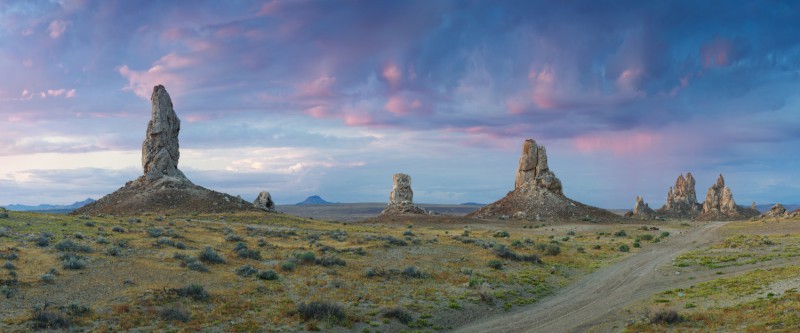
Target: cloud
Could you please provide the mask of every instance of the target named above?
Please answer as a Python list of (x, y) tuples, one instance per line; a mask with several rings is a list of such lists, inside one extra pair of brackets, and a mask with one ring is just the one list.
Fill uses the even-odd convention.
[[(57, 39), (61, 37), (66, 31), (71, 22), (67, 21), (59, 20), (53, 20), (49, 25), (47, 30), (51, 39)], [(24, 31), (22, 35), (25, 35)]]
[(128, 85), (122, 89), (132, 91), (141, 98), (149, 100), (152, 90), (155, 85), (161, 84), (169, 87), (170, 93), (178, 96), (188, 88), (188, 82), (181, 70), (185, 69), (190, 66), (198, 64), (195, 60), (187, 57), (183, 57), (174, 53), (170, 53), (157, 60), (148, 70), (137, 71), (130, 68), (126, 65), (122, 65), (118, 69), (119, 74), (128, 80)]

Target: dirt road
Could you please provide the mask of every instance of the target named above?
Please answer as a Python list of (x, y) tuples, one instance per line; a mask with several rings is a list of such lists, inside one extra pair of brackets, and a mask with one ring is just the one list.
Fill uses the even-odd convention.
[(653, 245), (622, 261), (594, 272), (581, 281), (560, 291), (536, 304), (511, 313), (479, 321), (457, 329), (456, 332), (583, 332), (610, 320), (614, 312), (630, 304), (648, 297), (657, 292), (715, 277), (712, 272), (706, 272), (707, 276), (698, 276), (689, 281), (686, 276), (676, 274), (672, 268), (672, 260), (682, 253), (708, 245), (718, 239), (718, 230), (726, 222), (711, 222), (681, 234), (670, 237), (669, 242)]

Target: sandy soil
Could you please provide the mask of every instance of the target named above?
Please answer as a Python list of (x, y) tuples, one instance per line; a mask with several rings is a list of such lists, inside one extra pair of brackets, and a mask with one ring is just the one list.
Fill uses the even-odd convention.
[(531, 306), (469, 324), (456, 330), (458, 332), (574, 332), (619, 330), (619, 310), (633, 303), (649, 297), (657, 292), (737, 273), (736, 269), (729, 270), (720, 275), (714, 271), (692, 272), (682, 272), (671, 265), (672, 261), (681, 253), (706, 246), (720, 239), (719, 230), (727, 222), (709, 222), (684, 233), (670, 237), (669, 241), (657, 244), (615, 264), (603, 268), (591, 274), (582, 280)]

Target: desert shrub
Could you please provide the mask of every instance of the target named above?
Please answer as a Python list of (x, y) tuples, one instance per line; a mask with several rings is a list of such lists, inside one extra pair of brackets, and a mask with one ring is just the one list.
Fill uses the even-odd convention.
[(0, 294), (4, 296), (4, 297), (8, 299), (13, 297), (17, 294), (18, 290), (18, 289), (12, 286), (7, 285), (4, 285), (0, 286)]
[(300, 261), (302, 263), (312, 263), (316, 261), (316, 257), (314, 253), (309, 251), (307, 252), (306, 252), (295, 254), (296, 259)]
[(207, 263), (216, 264), (220, 264), (226, 262), (224, 258), (211, 247), (205, 247), (198, 256), (199, 260)]
[(51, 236), (47, 236), (47, 234), (43, 233), (39, 235), (35, 240), (36, 245), (40, 247), (45, 247), (49, 246)]
[(579, 247), (576, 249), (578, 253), (585, 253), (585, 248), (581, 247)]
[(292, 260), (288, 260), (281, 263), (281, 270), (287, 272), (293, 271), (296, 267), (296, 262)]
[(90, 227), (94, 227), (95, 225), (96, 224), (92, 221), (88, 221), (84, 223), (85, 226)]
[(184, 243), (180, 242), (176, 242), (174, 246), (178, 249), (186, 249), (186, 245)]
[(40, 275), (40, 280), (45, 283), (51, 283), (55, 282), (55, 275), (49, 273), (45, 273), (45, 274)]
[(640, 242), (636, 241), (638, 242), (634, 242), (633, 245), (634, 248), (639, 248), (641, 247)]
[(197, 284), (191, 284), (191, 285), (176, 289), (175, 290), (176, 294), (181, 297), (189, 297), (195, 300), (205, 300), (210, 298), (209, 292), (205, 291), (204, 286)]
[(243, 239), (242, 237), (232, 233), (230, 234), (228, 234), (225, 238), (226, 241), (231, 242), (239, 242), (243, 241)]
[(650, 322), (656, 324), (670, 324), (679, 322), (681, 319), (680, 315), (675, 310), (662, 308), (657, 310), (648, 310), (647, 316)]
[(495, 247), (493, 251), (495, 255), (501, 258), (508, 259), (516, 261), (523, 261), (535, 263), (542, 263), (539, 257), (535, 255), (521, 255), (512, 251), (505, 246), (501, 245), (496, 247)]
[(253, 275), (257, 273), (259, 271), (258, 270), (248, 265), (244, 265), (236, 269), (235, 273), (239, 276), (244, 277), (248, 277)]
[(660, 234), (661, 238), (665, 238), (671, 235), (670, 234), (670, 233), (666, 231), (665, 231)]
[(106, 238), (102, 236), (98, 236), (95, 240), (96, 243), (101, 244), (108, 244), (109, 242)]
[[(244, 248), (239, 248), (241, 249), (236, 250), (237, 255), (239, 258), (248, 259), (260, 260), (262, 258), (260, 254), (260, 251), (256, 250), (249, 249), (245, 246)], [(241, 244), (243, 243), (238, 243)]]
[(628, 252), (630, 251), (630, 247), (626, 244), (623, 244), (619, 246), (619, 251), (622, 252)]
[(572, 236), (576, 235), (575, 234), (575, 231), (571, 230), (567, 232), (567, 235)]
[(494, 237), (500, 237), (504, 238), (506, 237), (510, 237), (510, 234), (506, 231), (499, 231), (494, 234)]
[(2, 267), (5, 269), (10, 270), (15, 270), (16, 268), (16, 266), (10, 261), (6, 261), (3, 265)]
[(164, 232), (163, 229), (159, 228), (149, 228), (145, 230), (147, 231), (146, 232), (149, 236), (154, 238), (162, 236)]
[(600, 250), (601, 248), (601, 246), (599, 245), (596, 245), (592, 246), (592, 249), (595, 250)]
[(129, 218), (127, 221), (132, 224), (135, 223), (141, 223), (142, 221), (141, 219), (137, 218)]
[(518, 248), (523, 246), (523, 242), (520, 240), (516, 240), (511, 243), (511, 246)]
[(70, 253), (68, 253), (61, 256), (62, 266), (64, 269), (77, 270), (85, 268), (87, 264), (86, 260), (83, 256), (77, 255)]
[(331, 256), (323, 256), (315, 261), (316, 264), (319, 265), (326, 267), (334, 266), (338, 265), (339, 266), (346, 266), (346, 261), (337, 257)]
[(174, 246), (175, 244), (175, 243), (172, 239), (165, 237), (159, 237), (156, 242), (157, 245), (159, 245)]
[(162, 319), (172, 321), (179, 321), (185, 323), (189, 321), (191, 316), (187, 310), (177, 307), (171, 307), (165, 307), (161, 309), (159, 313)]
[(113, 232), (123, 233), (125, 232), (124, 228), (118, 226), (114, 226), (112, 229)]
[(405, 240), (391, 236), (365, 236), (364, 241), (382, 240), (386, 242), (386, 246), (405, 246), (409, 244), (405, 241)]
[(110, 255), (111, 256), (117, 256), (122, 253), (122, 248), (121, 248), (117, 246), (112, 246), (107, 249), (106, 254)]
[(488, 261), (487, 266), (497, 270), (502, 269), (503, 265), (503, 263), (501, 260), (493, 259)]
[(84, 239), (85, 236), (81, 233), (79, 232), (77, 232), (73, 234), (73, 237), (77, 239), (81, 239), (80, 240)]
[(393, 308), (384, 309), (381, 313), (381, 317), (386, 318), (395, 319), (402, 323), (407, 325), (413, 321), (414, 317), (411, 311), (401, 307), (391, 307)]
[(568, 237), (564, 237), (560, 240), (563, 241), (565, 242), (570, 240), (570, 237), (566, 236)]
[(366, 268), (364, 271), (364, 276), (369, 278), (374, 277), (382, 277), (387, 275), (387, 272), (382, 268)]
[(644, 234), (640, 236), (639, 236), (641, 240), (650, 241), (652, 241), (654, 239), (654, 235), (650, 234)]
[(30, 320), (32, 328), (37, 330), (46, 329), (64, 329), (70, 327), (72, 324), (70, 318), (59, 312), (46, 310), (37, 308), (34, 311)]
[(88, 253), (92, 252), (92, 248), (89, 246), (84, 244), (80, 244), (76, 243), (71, 240), (63, 240), (55, 245), (54, 248), (60, 251), (69, 252), (77, 252)]
[(538, 250), (543, 252), (547, 255), (554, 256), (560, 254), (561, 250), (559, 246), (554, 244), (538, 244), (537, 247)]
[(332, 302), (322, 301), (315, 301), (308, 303), (301, 303), (297, 305), (296, 311), (303, 320), (309, 320), (313, 319), (321, 321), (329, 321), (335, 323), (343, 323), (347, 316), (344, 308), (341, 304)]
[(256, 276), (256, 277), (262, 280), (277, 280), (279, 276), (278, 277), (278, 273), (271, 269), (267, 270), (266, 270), (259, 272)]
[(257, 243), (257, 246), (261, 247), (265, 247), (269, 244), (263, 239), (259, 239)]
[(198, 261), (193, 261), (186, 264), (186, 267), (192, 270), (200, 272), (206, 272), (210, 271), (208, 269), (202, 262)]
[(427, 277), (427, 274), (422, 271), (416, 267), (414, 266), (408, 266), (400, 273), (404, 276), (410, 278), (416, 278), (421, 279)]
[(614, 233), (615, 238), (616, 237), (626, 237), (627, 235), (627, 233), (623, 230), (621, 230)]
[(87, 315), (91, 313), (92, 312), (91, 308), (88, 307), (84, 305), (81, 305), (77, 303), (71, 303), (71, 304), (67, 306), (62, 308), (62, 310), (72, 317), (82, 317)]
[(410, 230), (406, 230), (403, 232), (403, 236), (410, 237), (415, 236), (415, 234)]

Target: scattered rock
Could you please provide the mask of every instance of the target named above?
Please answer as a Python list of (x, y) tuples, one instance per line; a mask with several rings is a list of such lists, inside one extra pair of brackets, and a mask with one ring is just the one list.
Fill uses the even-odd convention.
[(543, 219), (561, 221), (577, 221), (589, 216), (591, 221), (617, 221), (621, 217), (608, 211), (580, 203), (564, 196), (561, 182), (549, 168), (545, 147), (538, 145), (533, 139), (528, 139), (524, 143), (515, 178), (514, 189), (503, 198), (493, 203), (483, 207), (467, 215), (468, 217), (507, 219), (512, 216), (514, 219), (539, 220)]
[(655, 218), (655, 211), (650, 208), (648, 204), (644, 202), (642, 196), (637, 196), (635, 206), (632, 213), (633, 216), (636, 217), (649, 220)]
[(658, 215), (666, 216), (674, 218), (693, 218), (699, 215), (702, 207), (697, 201), (695, 187), (695, 180), (691, 172), (687, 172), (685, 178), (682, 173), (677, 179), (674, 186), (670, 188), (667, 197), (667, 201), (663, 207), (654, 213)]
[(787, 214), (787, 212), (785, 208), (782, 204), (778, 203), (776, 203), (769, 211), (761, 215), (762, 218), (774, 218), (789, 217), (790, 214)]
[(261, 191), (258, 196), (253, 203), (253, 205), (255, 208), (270, 212), (275, 210), (275, 205), (271, 197), (270, 193), (266, 191)]
[(736, 205), (730, 188), (726, 186), (722, 175), (720, 174), (716, 183), (710, 187), (707, 193), (702, 212), (697, 218), (697, 220), (739, 220), (759, 216), (759, 212), (750, 208), (746, 208)]
[(408, 174), (398, 173), (393, 176), (393, 187), (390, 196), (387, 208), (382, 211), (381, 215), (392, 214), (432, 214), (434, 213), (418, 207), (413, 204), (413, 192), (411, 188), (411, 178)]
[(180, 131), (180, 122), (173, 108), (170, 96), (162, 85), (156, 85), (151, 96), (151, 119), (148, 124), (145, 140), (142, 145), (142, 157), (143, 175), (135, 180), (127, 182), (123, 187), (95, 202), (91, 203), (73, 211), (71, 215), (95, 215), (102, 214), (139, 215), (145, 212), (214, 213), (255, 209), (252, 205), (228, 194), (213, 191), (194, 184), (177, 168), (180, 155), (179, 150), (178, 135)]

